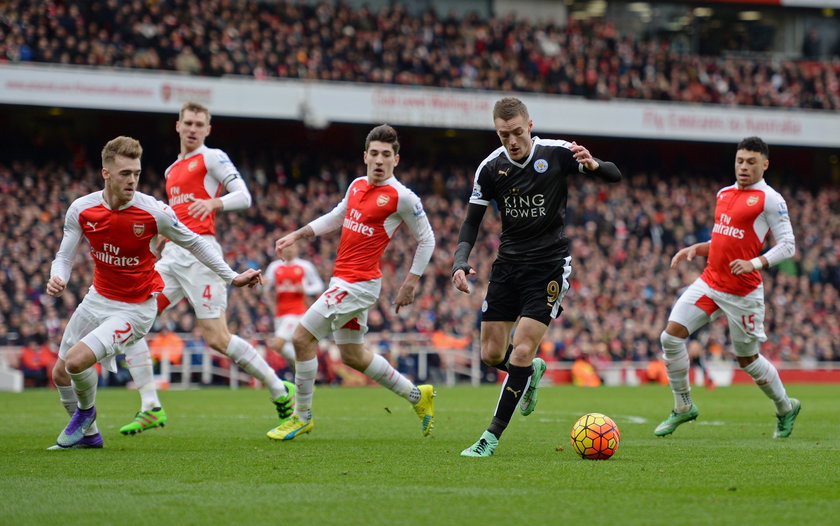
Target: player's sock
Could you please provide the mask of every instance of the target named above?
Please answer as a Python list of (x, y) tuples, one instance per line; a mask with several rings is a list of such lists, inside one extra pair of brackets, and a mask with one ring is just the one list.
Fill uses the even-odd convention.
[(788, 413), (791, 409), (791, 403), (777, 370), (772, 363), (761, 355), (758, 355), (758, 358), (742, 369), (754, 379), (756, 384), (773, 402), (776, 408), (776, 415), (782, 415)]
[(157, 387), (154, 378), (152, 357), (151, 356), (148, 345), (145, 339), (142, 339), (126, 347), (125, 354), (127, 366), (130, 373), (141, 398), (141, 411), (148, 411), (161, 406), (157, 391)]
[(513, 345), (509, 344), (505, 355), (503, 360), (499, 363), (492, 366), (504, 372), (508, 372), (509, 364), (509, 360), (513, 350)]
[(294, 414), (298, 415), (302, 421), (307, 422), (311, 421), (312, 417), (312, 411), (311, 411), (315, 381), (318, 369), (318, 361), (317, 357), (310, 360), (295, 362), (295, 384), (297, 389)]
[(524, 393), (528, 386), (529, 380), (533, 372), (532, 364), (525, 367), (510, 365), (508, 367), (508, 375), (501, 389), (501, 394), (491, 423), (487, 430), (497, 438), (499, 438), (506, 428)]
[(281, 353), (290, 364), (293, 364), (296, 358), (294, 347), (293, 343), (290, 341), (286, 341), (281, 349)]
[(413, 383), (395, 369), (391, 365), (385, 358), (375, 353), (373, 359), (363, 373), (384, 387), (405, 398), (413, 405), (417, 403), (420, 399), (420, 391)]
[(225, 354), (231, 358), (244, 370), (249, 374), (260, 381), (267, 386), (271, 394), (272, 400), (282, 396), (286, 396), (288, 392), (276, 373), (248, 342), (236, 335), (233, 335), (228, 346)]
[(68, 373), (71, 377), (75, 393), (78, 400), (78, 407), (84, 410), (89, 409), (95, 405), (98, 376), (95, 367), (90, 367), (79, 373)]
[(690, 410), (692, 403), (690, 392), (689, 372), (690, 362), (686, 346), (686, 339), (673, 336), (663, 331), (660, 336), (663, 352), (663, 359), (670, 385), (674, 395), (674, 410), (678, 413), (683, 413)]

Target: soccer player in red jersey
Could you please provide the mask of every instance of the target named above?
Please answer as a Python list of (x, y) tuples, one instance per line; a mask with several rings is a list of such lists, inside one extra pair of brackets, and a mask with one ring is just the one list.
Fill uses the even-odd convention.
[(95, 401), (98, 376), (94, 365), (99, 362), (115, 373), (114, 357), (145, 337), (152, 325), (157, 311), (157, 297), (165, 285), (155, 267), (156, 258), (149, 245), (158, 234), (165, 236), (196, 257), (225, 282), (240, 287), (252, 287), (262, 282), (261, 271), (251, 269), (237, 275), (224, 261), (209, 243), (180, 223), (172, 209), (151, 196), (136, 191), (141, 169), (142, 146), (134, 139), (122, 136), (107, 143), (102, 152), (104, 189), (79, 198), (71, 204), (66, 215), (61, 245), (52, 266), (46, 291), (49, 296), (59, 296), (67, 286), (77, 248), (83, 237), (88, 241), (94, 265), (93, 283), (65, 329), (53, 375), (61, 400), (72, 418), (50, 449), (85, 448), (102, 448), (103, 440), (95, 425), (96, 414)]
[[(168, 203), (185, 226), (208, 241), (221, 256), (221, 248), (216, 238), (215, 216), (217, 212), (246, 209), (251, 205), (251, 196), (237, 169), (225, 152), (205, 146), (205, 141), (211, 131), (209, 110), (201, 104), (189, 102), (182, 106), (176, 126), (180, 141), (180, 156), (165, 172)], [(249, 342), (229, 332), (226, 319), (227, 285), (187, 251), (172, 243), (166, 243), (156, 267), (165, 282), (164, 292), (157, 298), (160, 312), (186, 298), (194, 309), (203, 338), (211, 348), (233, 359), (241, 368), (267, 386), (280, 421), (289, 417), (294, 401), (294, 385), (290, 382), (283, 382)], [(168, 418), (158, 399), (150, 354), (134, 347), (126, 353), (126, 360), (141, 397), (141, 410), (133, 421), (119, 429), (122, 434), (133, 434), (164, 424)]]
[(400, 159), (397, 132), (389, 125), (380, 125), (371, 130), (365, 141), (364, 160), (368, 174), (351, 182), (343, 200), (330, 212), (278, 240), (275, 247), (279, 253), (302, 238), (307, 238), (342, 229), (333, 275), (326, 291), (307, 309), (294, 333), (293, 340), (296, 355), (295, 378), (297, 397), (294, 413), (290, 419), (268, 433), (269, 439), (290, 440), (301, 434), (310, 432), (314, 425), (311, 408), (318, 363), (316, 352), (318, 341), (332, 333), (345, 364), (361, 372), (410, 402), (421, 421), (421, 429), (424, 436), (429, 434), (434, 424), (433, 387), (429, 385), (417, 386), (391, 366), (385, 358), (364, 348), (364, 336), (367, 330), (367, 310), (378, 301), (381, 289), (380, 257), (398, 228), (404, 222), (418, 242), (412, 264), (395, 298), (396, 310), (413, 303), (419, 280), (432, 255), (435, 244), (434, 236), (420, 199), (393, 176)]
[[(670, 435), (680, 424), (697, 419), (699, 412), (690, 395), (689, 372), (690, 361), (686, 344), (689, 335), (723, 314), (727, 319), (736, 357), (741, 368), (753, 378), (756, 384), (774, 403), (777, 417), (777, 427), (773, 438), (784, 438), (790, 435), (801, 405), (797, 399), (789, 398), (776, 368), (759, 353), (759, 344), (767, 339), (764, 330), (765, 302), (760, 270), (777, 264), (795, 255), (795, 240), (785, 200), (763, 180), (769, 164), (769, 147), (759, 137), (747, 137), (738, 144), (735, 159), (735, 183), (717, 191), (712, 239), (682, 249), (672, 258), (671, 267), (700, 255), (708, 258), (702, 274), (681, 295), (673, 307), (661, 339), (667, 373), (675, 401), (673, 412), (655, 428), (654, 434), (658, 436)], [(760, 253), (770, 232), (776, 243), (766, 252)]]
[(265, 272), (266, 288), (272, 296), (271, 302), (274, 306), (275, 328), (275, 341), (271, 344), (293, 367), (295, 355), (292, 337), (295, 329), (308, 306), (307, 297), (319, 294), (324, 290), (324, 284), (315, 267), (311, 262), (298, 257), (299, 249), (295, 243), (284, 248), (280, 258), (268, 265)]
[(517, 98), (507, 97), (495, 102), (493, 113), (494, 126), (502, 145), (482, 161), (478, 167), (465, 219), (460, 231), (452, 272), (452, 283), (461, 292), (470, 293), (467, 276), (476, 274), (467, 261), (476, 239), (481, 222), (491, 200), (497, 203), (502, 222), (501, 241), (496, 260), (493, 264), (481, 316), (480, 338), (482, 361), (507, 373), (490, 425), (474, 444), (460, 453), (464, 457), (488, 457), (492, 455), (517, 406), (525, 417), (533, 412), (537, 401), (537, 388), (547, 365), (541, 358), (535, 358), (538, 347), (550, 323), (562, 310), (561, 303), (568, 289), (571, 264), (569, 242), (564, 233), (568, 183), (574, 178), (595, 177), (607, 182), (617, 182), (622, 175), (613, 163), (594, 158), (584, 146), (562, 140), (542, 139), (531, 135), (533, 124), (525, 104)]

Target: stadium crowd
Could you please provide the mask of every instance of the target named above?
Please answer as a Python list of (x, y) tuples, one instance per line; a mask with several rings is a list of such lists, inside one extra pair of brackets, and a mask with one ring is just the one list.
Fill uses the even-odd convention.
[[(618, 185), (598, 186), (583, 179), (571, 183), (567, 234), (573, 242), (572, 289), (564, 302), (565, 311), (551, 326), (541, 353), (552, 360), (570, 361), (584, 354), (605, 361), (648, 361), (659, 356), (659, 334), (678, 291), (702, 271), (703, 258), (670, 270), (670, 258), (679, 248), (710, 237), (712, 201), (717, 189), (732, 181), (677, 175), (669, 177), (630, 172)], [(61, 236), (64, 213), (73, 199), (97, 188), (101, 176), (93, 167), (18, 162), (0, 165), (0, 220), (6, 227), (0, 233), (0, 345), (49, 344), (57, 348), (62, 328), (92, 280), (91, 265), (76, 265), (66, 293), (58, 299), (45, 296), (44, 285)], [(804, 364), (840, 360), (840, 268), (838, 248), (840, 190), (835, 187), (812, 191), (776, 185), (787, 198), (799, 250), (793, 260), (763, 273), (768, 307), (766, 327), (769, 338), (761, 350), (770, 359)], [(392, 333), (407, 333), (467, 342), (476, 336), (477, 314), (484, 294), (482, 280), (475, 281), (473, 295), (461, 294), (450, 285), (451, 259), (472, 182), (473, 166), (418, 167), (401, 165), (398, 176), (422, 197), (438, 243), (414, 306), (395, 315), (392, 302), (414, 248), (414, 240), (401, 228), (383, 258), (383, 295), (370, 317), (371, 337), (387, 340)], [(272, 167), (240, 165), (254, 198), (254, 206), (242, 213), (219, 214), (217, 224), (226, 259), (234, 269), (265, 268), (274, 257), (273, 244), (278, 237), (313, 219), (339, 201), (349, 181), (362, 174), (357, 159), (329, 161), (307, 176), (289, 164), (279, 163)], [(236, 290), (230, 294), (228, 315), (233, 331), (257, 340), (272, 332), (272, 318), (266, 296)], [(496, 214), (489, 214), (470, 261), (485, 280), (498, 242), (499, 223)], [(324, 279), (330, 276), (339, 236), (318, 237), (303, 246), (303, 256), (313, 261)], [(698, 336), (707, 352), (728, 359), (729, 342), (725, 323), (719, 320)], [(163, 197), (162, 176), (149, 166), (141, 181), (141, 190)], [(190, 332), (194, 327), (185, 302), (169, 318), (179, 331)], [(90, 257), (83, 249), (77, 257)]]
[(186, 74), (208, 76), (240, 75), (258, 78), (294, 78), (561, 94), (598, 99), (640, 99), (753, 106), (840, 110), (840, 60), (805, 57), (801, 60), (736, 55), (704, 56), (690, 53), (683, 45), (650, 35), (620, 34), (612, 23), (601, 19), (533, 22), (510, 17), (483, 19), (473, 12), (462, 17), (429, 10), (417, 16), (400, 4), (374, 11), (367, 7), (354, 8), (342, 1), (311, 3), (286, 0), (232, 2), (212, 0), (199, 4), (182, 0), (153, 2), (104, 0), (80, 3), (7, 1), (0, 22), (0, 61), (46, 63), (178, 71)]

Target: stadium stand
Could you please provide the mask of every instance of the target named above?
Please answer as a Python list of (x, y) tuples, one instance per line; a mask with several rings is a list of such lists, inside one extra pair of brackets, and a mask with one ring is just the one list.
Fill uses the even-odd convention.
[(570, 17), (562, 27), (553, 21), (538, 23), (508, 17), (483, 19), (474, 13), (459, 17), (428, 10), (418, 17), (399, 4), (375, 11), (342, 3), (249, 0), (236, 7), (220, 0), (204, 1), (200, 10), (188, 2), (120, 2), (101, 0), (80, 4), (16, 1), (7, 4), (7, 16), (0, 18), (0, 61), (56, 63), (91, 66), (180, 71), (188, 75), (216, 76), (239, 75), (259, 79), (292, 78), (562, 94), (597, 99), (639, 99), (749, 106), (840, 110), (840, 61), (807, 57), (798, 60), (770, 55), (728, 55), (704, 56), (689, 53), (677, 42), (645, 34), (622, 34), (610, 22), (596, 18), (581, 21)]

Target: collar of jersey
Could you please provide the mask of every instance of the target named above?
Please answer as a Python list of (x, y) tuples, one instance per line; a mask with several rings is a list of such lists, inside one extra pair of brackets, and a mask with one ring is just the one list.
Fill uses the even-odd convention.
[(180, 155), (179, 153), (179, 160), (184, 160), (204, 152), (207, 148), (206, 144), (203, 144), (199, 147), (185, 155)]
[[(138, 191), (135, 189), (134, 195), (131, 200), (124, 205), (116, 210), (125, 210), (133, 205), (137, 195)], [(113, 210), (107, 201), (104, 197), (104, 189), (100, 193), (100, 201), (108, 210)]]
[(503, 147), (503, 150), (506, 157), (512, 164), (520, 168), (523, 168), (528, 165), (533, 156), (535, 151), (536, 143), (539, 139), (538, 135), (537, 136), (532, 137), (532, 147), (527, 158), (521, 164), (511, 158), (509, 153), (506, 148)]

